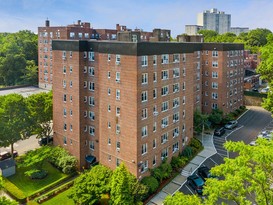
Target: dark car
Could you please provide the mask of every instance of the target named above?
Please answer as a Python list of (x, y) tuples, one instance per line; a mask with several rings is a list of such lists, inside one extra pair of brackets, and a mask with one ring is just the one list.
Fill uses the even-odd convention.
[[(0, 155), (0, 161), (2, 161), (6, 159), (8, 159), (12, 157), (10, 152), (8, 151), (3, 151), (5, 152), (1, 152)], [(14, 158), (18, 156), (18, 152), (14, 150), (13, 152), (13, 156)]]
[(43, 145), (52, 144), (53, 140), (53, 137), (51, 136), (47, 137), (40, 138), (38, 141), (38, 143), (41, 147)]
[(223, 127), (218, 127), (220, 128), (216, 128), (214, 132), (214, 135), (217, 136), (222, 136), (225, 132), (225, 128)]
[(197, 171), (197, 173), (204, 181), (208, 178), (209, 178), (213, 177), (210, 172), (210, 169), (206, 166), (201, 166), (203, 167), (199, 167)]
[(204, 180), (199, 176), (195, 174), (193, 175), (192, 175), (187, 178), (187, 182), (193, 189), (195, 191), (199, 194), (202, 194), (204, 184)]

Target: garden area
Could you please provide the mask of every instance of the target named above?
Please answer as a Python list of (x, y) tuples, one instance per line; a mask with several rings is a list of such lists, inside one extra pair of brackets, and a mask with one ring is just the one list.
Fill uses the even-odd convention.
[[(21, 203), (25, 203), (27, 200), (31, 200), (71, 180), (76, 174), (76, 161), (75, 157), (69, 155), (64, 149), (59, 147), (54, 147), (44, 146), (38, 149), (30, 151), (24, 155), (16, 158), (16, 174), (7, 178), (4, 178), (4, 189), (16, 200)], [(65, 187), (66, 189), (69, 187)]]

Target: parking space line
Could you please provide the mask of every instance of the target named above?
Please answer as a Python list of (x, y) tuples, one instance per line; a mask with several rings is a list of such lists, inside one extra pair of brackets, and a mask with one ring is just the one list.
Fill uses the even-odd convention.
[(219, 164), (215, 162), (212, 158), (209, 158), (214, 164), (219, 165)]
[(194, 195), (194, 194), (191, 189), (186, 185), (188, 184), (185, 184), (185, 185), (192, 194)]

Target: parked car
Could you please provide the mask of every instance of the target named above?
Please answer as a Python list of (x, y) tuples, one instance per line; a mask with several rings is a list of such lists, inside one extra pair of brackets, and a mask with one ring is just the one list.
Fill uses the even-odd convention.
[(259, 92), (264, 93), (268, 93), (269, 89), (269, 87), (265, 87), (267, 88), (264, 88)]
[(197, 173), (205, 182), (206, 178), (211, 178), (212, 176), (210, 172), (210, 169), (206, 166), (202, 166), (198, 168)]
[(222, 136), (225, 132), (225, 128), (223, 127), (218, 127), (220, 128), (216, 128), (214, 132), (214, 135), (217, 136)]
[(225, 126), (226, 129), (231, 129), (235, 128), (238, 124), (239, 123), (235, 120), (233, 121), (229, 121)]
[(52, 144), (53, 142), (53, 137), (51, 136), (47, 137), (40, 138), (38, 141), (38, 143), (41, 147), (43, 145)]
[(248, 144), (251, 146), (255, 146), (256, 145), (256, 141), (252, 141)]
[(1, 152), (0, 155), (0, 161), (2, 161), (6, 159), (11, 158), (11, 156), (10, 152), (4, 151), (5, 152)]
[(204, 180), (199, 176), (195, 174), (192, 175), (187, 178), (187, 182), (193, 189), (195, 191), (199, 194), (202, 194), (204, 184)]
[(262, 131), (258, 136), (260, 138), (264, 138), (269, 140), (272, 139), (273, 133), (273, 131), (265, 130), (266, 131)]

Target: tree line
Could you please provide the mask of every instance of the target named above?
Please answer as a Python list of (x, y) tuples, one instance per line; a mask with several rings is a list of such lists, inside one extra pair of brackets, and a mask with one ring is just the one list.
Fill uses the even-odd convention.
[(0, 86), (10, 86), (26, 84), (37, 85), (38, 81), (38, 66), (37, 68), (38, 62), (38, 36), (30, 31), (25, 30), (14, 33), (0, 33), (0, 45), (1, 43), (0, 52)]

